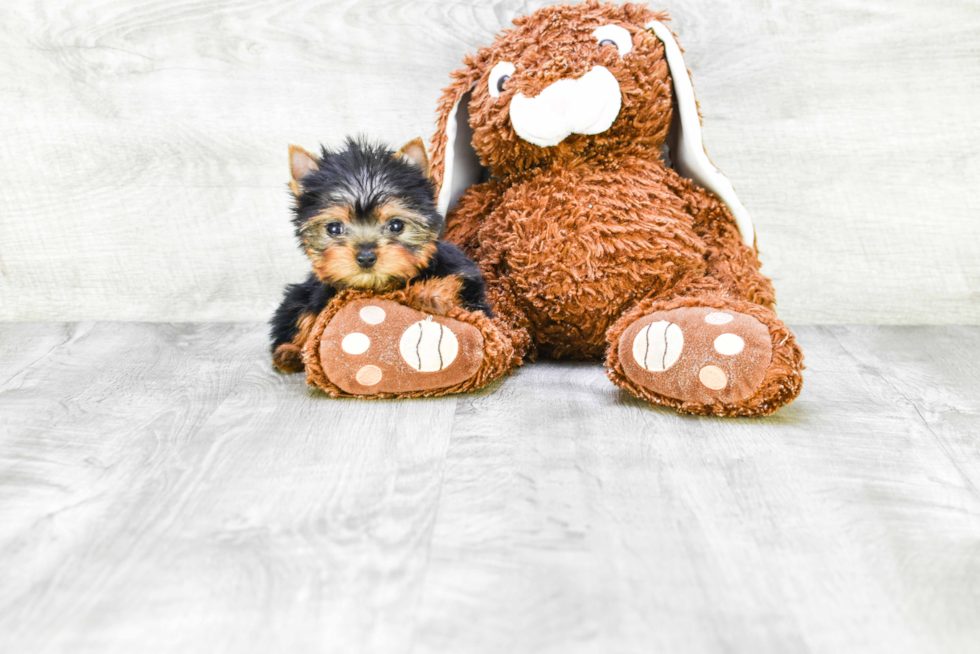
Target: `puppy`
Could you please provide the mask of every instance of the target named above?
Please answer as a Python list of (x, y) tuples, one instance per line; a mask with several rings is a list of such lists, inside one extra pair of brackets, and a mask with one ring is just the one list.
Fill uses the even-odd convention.
[(485, 284), (477, 265), (455, 246), (440, 239), (445, 227), (445, 219), (435, 208), (435, 188), (429, 177), (429, 164), (422, 139), (415, 139), (395, 152), (381, 145), (350, 137), (339, 152), (322, 148), (319, 158), (294, 145), (289, 148), (291, 179), (289, 186), (295, 200), (293, 221), (300, 246), (312, 263), (312, 272), (306, 281), (286, 286), (284, 299), (271, 320), (273, 364), (280, 372), (301, 372), (304, 368), (301, 352), (316, 318), (339, 290), (348, 288), (384, 292), (404, 287), (410, 280), (424, 282), (419, 297), (433, 313), (444, 313), (449, 306), (458, 305), (468, 310), (492, 314), (485, 298)]

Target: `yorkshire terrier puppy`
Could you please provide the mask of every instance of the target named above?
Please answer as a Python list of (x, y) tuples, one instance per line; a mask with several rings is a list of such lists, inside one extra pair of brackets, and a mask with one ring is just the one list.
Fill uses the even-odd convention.
[(492, 315), (485, 298), (485, 284), (477, 265), (455, 246), (440, 239), (445, 227), (445, 218), (436, 211), (434, 185), (429, 178), (429, 164), (422, 139), (415, 139), (396, 152), (377, 144), (349, 138), (339, 152), (322, 148), (319, 158), (294, 145), (289, 148), (291, 178), (290, 189), (295, 199), (293, 222), (300, 246), (312, 263), (312, 272), (306, 281), (286, 286), (283, 300), (271, 321), (273, 363), (281, 372), (301, 372), (304, 368), (301, 352), (317, 317), (339, 290), (349, 288), (383, 292), (403, 287), (409, 282), (422, 281), (419, 297), (433, 313), (442, 313), (451, 305)]

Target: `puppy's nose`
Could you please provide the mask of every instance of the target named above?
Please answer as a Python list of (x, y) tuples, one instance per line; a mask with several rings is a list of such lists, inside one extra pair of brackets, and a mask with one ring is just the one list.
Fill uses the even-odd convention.
[(358, 252), (355, 258), (358, 265), (363, 268), (370, 268), (377, 262), (377, 255), (372, 249), (363, 249)]

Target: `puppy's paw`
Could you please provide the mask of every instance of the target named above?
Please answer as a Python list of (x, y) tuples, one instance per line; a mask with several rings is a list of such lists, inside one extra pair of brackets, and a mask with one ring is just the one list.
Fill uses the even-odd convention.
[(462, 287), (462, 280), (456, 276), (448, 277), (431, 279), (412, 285), (409, 289), (409, 295), (414, 298), (418, 306), (424, 310), (436, 315), (445, 315), (451, 307), (458, 306), (460, 291)]
[(280, 372), (287, 374), (303, 372), (304, 368), (301, 348), (293, 343), (285, 343), (278, 346), (273, 354), (273, 366)]

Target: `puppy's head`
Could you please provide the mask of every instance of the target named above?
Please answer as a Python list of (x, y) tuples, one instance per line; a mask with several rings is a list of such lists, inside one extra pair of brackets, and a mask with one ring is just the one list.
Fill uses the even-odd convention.
[(361, 140), (348, 139), (343, 149), (335, 151), (322, 150), (319, 158), (296, 146), (289, 147), (291, 177), (290, 188), (296, 199), (294, 225), (303, 249), (312, 262), (314, 272), (321, 281), (342, 288), (382, 290), (391, 288), (413, 277), (427, 265), (445, 225), (443, 217), (435, 210), (434, 187), (429, 177), (429, 165), (422, 139), (415, 139), (396, 152)]

